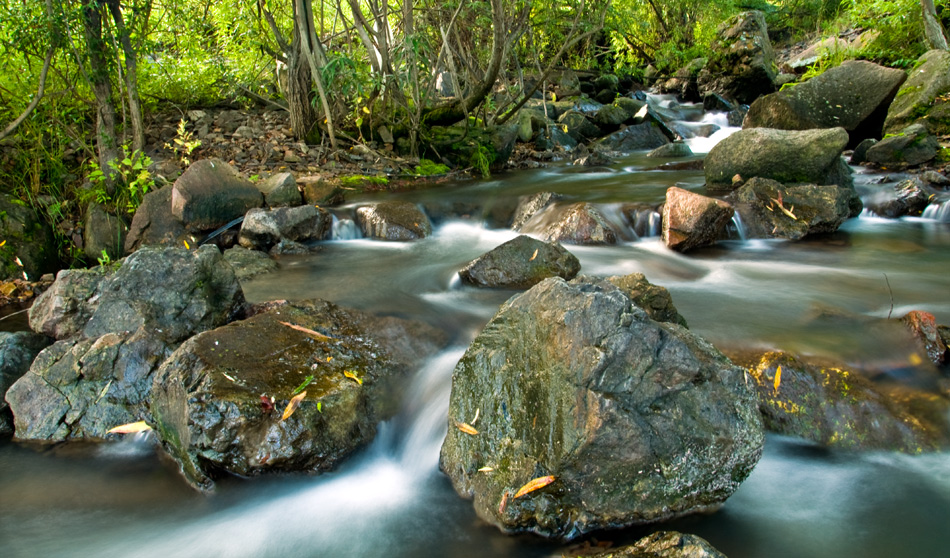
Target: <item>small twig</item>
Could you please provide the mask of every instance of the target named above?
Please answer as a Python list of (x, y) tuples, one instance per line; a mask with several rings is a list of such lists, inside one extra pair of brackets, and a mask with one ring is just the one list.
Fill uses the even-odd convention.
[(894, 306), (894, 302), (893, 293), (886, 273), (883, 273), (884, 276), (889, 295), (890, 299), (890, 307), (888, 315), (888, 319), (891, 319), (892, 314)]

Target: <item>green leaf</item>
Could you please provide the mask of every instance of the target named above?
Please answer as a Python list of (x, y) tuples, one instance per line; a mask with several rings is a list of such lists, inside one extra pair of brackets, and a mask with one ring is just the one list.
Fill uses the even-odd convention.
[(305, 379), (302, 384), (297, 387), (292, 393), (292, 395), (296, 395), (303, 391), (309, 384), (313, 381), (314, 377), (313, 375), (308, 375)]

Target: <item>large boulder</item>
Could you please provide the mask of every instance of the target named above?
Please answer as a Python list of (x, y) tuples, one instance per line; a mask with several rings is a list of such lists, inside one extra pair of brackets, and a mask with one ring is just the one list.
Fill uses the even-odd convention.
[[(273, 471), (326, 471), (375, 437), (377, 423), (394, 414), (397, 389), (411, 369), (442, 345), (442, 335), (429, 326), (394, 318), (381, 318), (316, 300), (273, 305), (248, 319), (197, 335), (186, 342), (163, 364), (154, 379), (152, 413), (155, 427), (166, 450), (179, 464), (188, 482), (201, 489), (212, 489), (214, 477), (224, 472), (242, 475), (255, 475)], [(304, 394), (294, 412), (287, 417), (286, 408), (297, 392)]]
[[(448, 428), (439, 463), (460, 496), (473, 499), (477, 516), (507, 532), (529, 532), (568, 540), (593, 530), (659, 521), (719, 506), (749, 474), (761, 455), (764, 438), (754, 394), (742, 371), (709, 344), (679, 325), (655, 322), (617, 287), (607, 281), (581, 277), (569, 282), (554, 277), (507, 301), (474, 341), (453, 371)], [(516, 491), (532, 482), (539, 488), (519, 497)]]
[(458, 272), (462, 283), (480, 287), (494, 287), (518, 289), (526, 289), (549, 277), (557, 276), (569, 280), (577, 275), (581, 267), (579, 260), (571, 253), (555, 242), (548, 243), (525, 235), (520, 235), (486, 253), (467, 264)]
[(717, 32), (717, 38), (711, 46), (712, 51), (705, 66), (698, 74), (698, 85), (701, 93), (711, 91), (744, 104), (749, 104), (759, 96), (770, 93), (775, 89), (773, 82), (778, 73), (775, 61), (775, 56), (769, 38), (764, 14), (760, 11), (753, 10), (738, 14), (721, 25)]
[(880, 138), (887, 111), (899, 88), (906, 78), (904, 70), (888, 68), (866, 61), (846, 61), (839, 66), (830, 69), (818, 76), (798, 85), (761, 97), (753, 102), (743, 122), (744, 129), (758, 127), (792, 130), (842, 127), (848, 132), (852, 146), (867, 138)]
[(415, 204), (403, 201), (389, 201), (360, 207), (356, 211), (356, 221), (364, 236), (369, 238), (393, 241), (407, 241), (425, 238), (431, 235), (432, 229), (431, 223), (427, 215)]
[(28, 373), (11, 387), (6, 396), (15, 417), (16, 435), (19, 439), (51, 440), (103, 438), (112, 426), (147, 418), (152, 373), (180, 342), (198, 332), (227, 323), (243, 311), (244, 297), (232, 270), (215, 247), (209, 246), (193, 251), (175, 248), (141, 249), (121, 262), (121, 266), (59, 272), (56, 283), (36, 300), (29, 313), (31, 328), (60, 340), (38, 355)]
[(56, 270), (58, 262), (52, 229), (33, 210), (20, 200), (6, 194), (0, 193), (0, 256), (0, 280), (24, 278), (24, 273), (29, 280), (37, 280), (41, 275)]
[(264, 203), (263, 194), (253, 184), (241, 177), (237, 170), (229, 164), (218, 159), (206, 159), (194, 162), (174, 183), (171, 198), (171, 214), (184, 225), (186, 230), (193, 233), (208, 231), (221, 227), (246, 213), (252, 208), (259, 207)]
[(249, 210), (242, 224), (238, 239), (239, 244), (248, 249), (265, 251), (284, 240), (303, 243), (328, 239), (331, 233), (332, 216), (324, 209), (309, 205), (295, 206), (268, 210), (257, 208)]
[(884, 134), (897, 134), (912, 124), (919, 123), (927, 127), (928, 131), (935, 135), (950, 135), (950, 79), (950, 52), (943, 50), (931, 50), (920, 57), (918, 64), (910, 72), (907, 80), (898, 92), (888, 111), (884, 126)]
[(581, 245), (611, 245), (620, 242), (622, 233), (619, 227), (609, 221), (594, 204), (584, 203), (559, 204), (549, 205), (543, 210), (535, 214), (520, 228), (521, 232), (535, 235), (545, 241)]
[(125, 254), (129, 254), (143, 246), (183, 246), (182, 241), (187, 234), (184, 225), (171, 213), (171, 202), (174, 188), (171, 184), (158, 190), (154, 190), (146, 194), (134, 215), (124, 243)]
[(848, 449), (903, 451), (913, 453), (950, 447), (950, 402), (944, 397), (907, 388), (874, 384), (860, 374), (836, 363), (809, 362), (784, 352), (768, 352), (748, 362), (749, 375), (754, 381), (766, 427), (773, 432), (803, 438), (825, 446)]
[(704, 161), (704, 168), (707, 185), (710, 189), (730, 191), (735, 187), (734, 176), (739, 175), (743, 181), (755, 177), (769, 178), (787, 184), (791, 183), (824, 185), (831, 184), (848, 187), (853, 185), (849, 169), (840, 156), (848, 143), (849, 136), (843, 128), (790, 131), (765, 128), (742, 129), (724, 139), (711, 149)]
[(724, 554), (715, 549), (709, 542), (698, 536), (671, 531), (658, 531), (637, 541), (631, 545), (608, 550), (601, 553), (586, 555), (590, 558), (726, 558)]
[(671, 249), (682, 252), (695, 248), (712, 244), (728, 237), (727, 228), (734, 215), (734, 209), (726, 202), (698, 194), (676, 187), (670, 187), (666, 193), (666, 202), (663, 207), (662, 220), (662, 237), (665, 244)]
[(815, 185), (785, 186), (776, 181), (757, 177), (746, 182), (730, 196), (742, 224), (742, 232), (745, 238), (779, 238), (798, 240), (808, 235), (835, 232), (852, 213), (851, 205), (856, 197), (854, 190), (833, 185), (821, 186)]
[(925, 125), (918, 123), (910, 126), (893, 135), (888, 136), (868, 148), (865, 157), (868, 162), (883, 166), (917, 166), (932, 160), (936, 157), (941, 147), (936, 138), (930, 133)]
[(29, 332), (0, 332), (0, 435), (7, 435), (13, 432), (13, 424), (8, 405), (3, 397), (11, 386), (28, 371), (33, 361), (42, 349), (46, 348), (53, 340), (45, 336)]

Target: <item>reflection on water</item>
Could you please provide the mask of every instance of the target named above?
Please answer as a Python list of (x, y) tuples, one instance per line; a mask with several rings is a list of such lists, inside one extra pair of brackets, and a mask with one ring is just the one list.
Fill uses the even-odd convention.
[[(211, 498), (196, 496), (156, 454), (150, 438), (99, 447), (76, 444), (39, 449), (0, 442), (0, 536), (3, 556), (242, 557), (279, 556), (410, 557), (558, 556), (564, 547), (532, 537), (507, 537), (476, 520), (470, 503), (457, 497), (436, 465), (444, 432), (452, 368), (472, 338), (513, 291), (481, 290), (460, 285), (456, 271), (471, 259), (516, 236), (498, 222), (519, 196), (545, 190), (601, 205), (619, 220), (616, 203), (629, 202), (661, 203), (670, 184), (702, 191), (702, 172), (646, 170), (657, 164), (639, 153), (620, 160), (610, 168), (590, 171), (563, 166), (396, 196), (421, 204), (438, 217), (433, 237), (414, 243), (388, 243), (359, 239), (348, 219), (355, 205), (338, 210), (335, 238), (313, 255), (281, 257), (279, 271), (244, 285), (248, 300), (321, 298), (371, 311), (425, 320), (449, 331), (455, 346), (432, 359), (414, 378), (400, 414), (381, 426), (376, 442), (338, 470), (322, 476), (277, 476), (253, 480), (225, 479)], [(692, 330), (725, 348), (777, 348), (843, 360), (873, 373), (907, 369), (916, 347), (903, 330), (881, 320), (914, 309), (930, 311), (943, 323), (950, 323), (950, 225), (930, 218), (889, 220), (861, 216), (834, 235), (795, 243), (779, 241), (731, 241), (686, 255), (670, 252), (655, 236), (608, 247), (568, 247), (582, 262), (582, 273), (603, 276), (643, 272), (653, 282), (667, 287)], [(945, 554), (950, 545), (950, 453), (917, 456), (828, 452), (784, 438), (769, 437), (762, 462), (718, 513), (682, 519), (664, 526), (703, 536), (730, 557), (928, 557)], [(598, 539), (629, 543), (650, 528), (598, 534)]]

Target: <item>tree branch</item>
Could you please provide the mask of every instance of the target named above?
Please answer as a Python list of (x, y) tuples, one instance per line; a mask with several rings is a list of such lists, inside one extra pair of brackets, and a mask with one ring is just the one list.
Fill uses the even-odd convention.
[(9, 136), (32, 112), (38, 105), (44, 95), (46, 79), (55, 49), (51, 46), (47, 52), (41, 72), (36, 94), (33, 99), (23, 112), (0, 133), (0, 141)]

